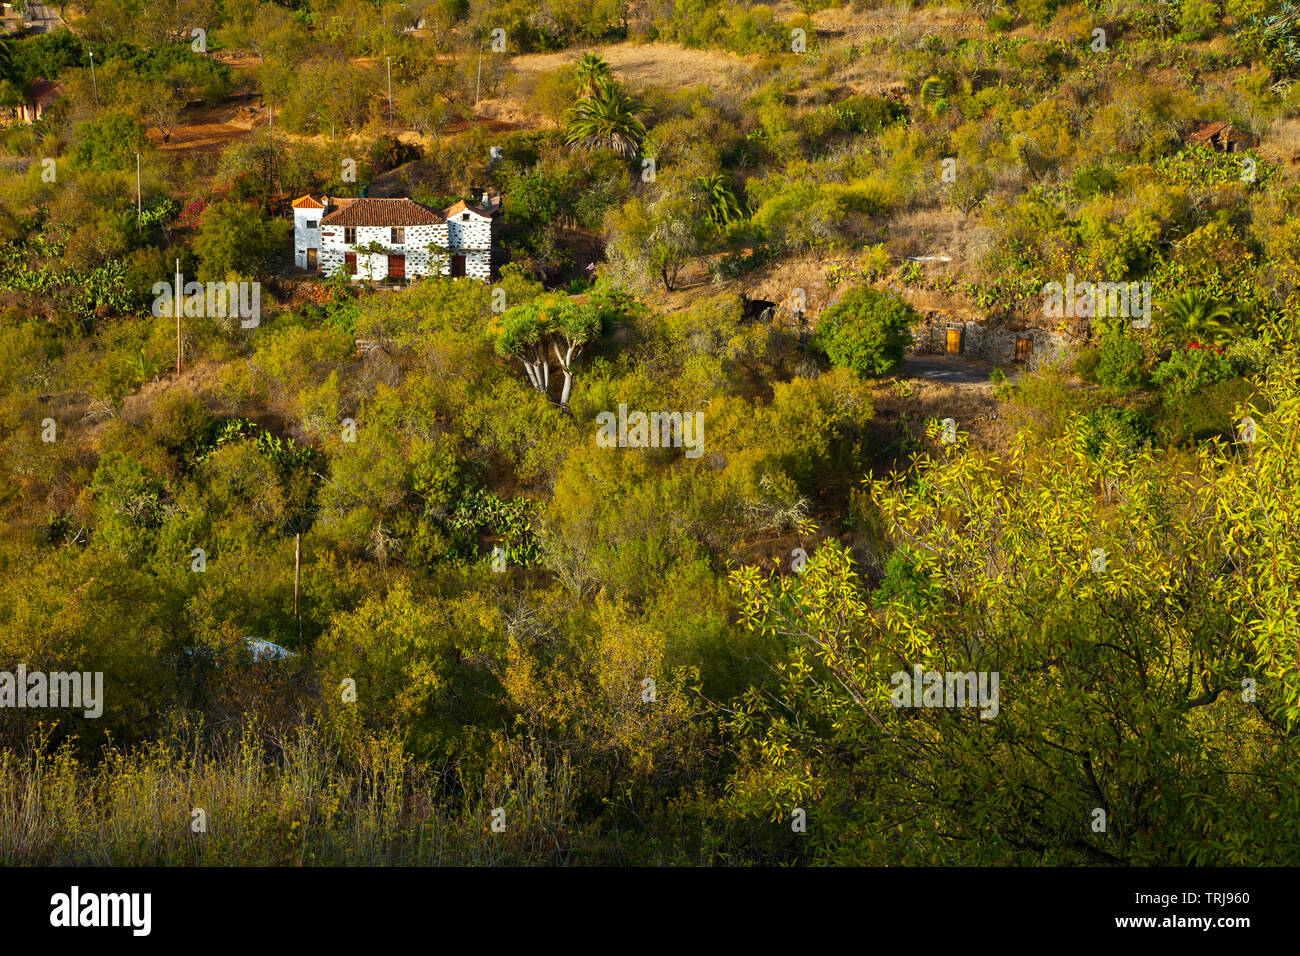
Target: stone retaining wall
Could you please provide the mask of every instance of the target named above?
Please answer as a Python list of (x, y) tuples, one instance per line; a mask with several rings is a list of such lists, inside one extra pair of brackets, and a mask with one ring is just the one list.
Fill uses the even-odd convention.
[(914, 330), (914, 351), (918, 354), (947, 354), (948, 329), (961, 329), (961, 343), (960, 354), (998, 364), (1011, 364), (1016, 360), (1017, 342), (1028, 338), (1031, 343), (1029, 364), (1036, 364), (1045, 358), (1057, 356), (1073, 349), (1074, 345), (1070, 337), (1056, 331), (1032, 327), (1017, 329), (1001, 326), (987, 326), (971, 321), (958, 321), (938, 313), (929, 313)]

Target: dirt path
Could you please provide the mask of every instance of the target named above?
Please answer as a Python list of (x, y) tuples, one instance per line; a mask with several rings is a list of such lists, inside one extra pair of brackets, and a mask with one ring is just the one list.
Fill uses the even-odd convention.
[(33, 2), (28, 4), (27, 20), (29, 27), (37, 33), (51, 33), (64, 26), (64, 22), (56, 9), (43, 4)]

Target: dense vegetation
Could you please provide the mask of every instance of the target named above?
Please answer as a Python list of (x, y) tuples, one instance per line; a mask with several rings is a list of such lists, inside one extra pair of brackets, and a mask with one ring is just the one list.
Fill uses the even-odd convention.
[[(0, 861), (7, 863), (432, 863), (1213, 864), (1294, 862), (1299, 855), (1300, 567), (1300, 225), (1300, 16), (1291, 2), (1232, 0), (760, 5), (724, 0), (637, 4), (613, 0), (300, 0), (90, 0), (64, 10), (72, 28), (0, 46), (0, 103), (15, 104), (35, 77), (61, 81), (66, 95), (37, 122), (0, 129), (0, 670), (103, 672), (104, 713), (7, 708), (0, 717)], [(301, 193), (403, 195), (438, 206), (500, 190), (493, 281), (432, 279), (394, 289), (293, 274), (286, 203)], [(894, 376), (933, 302), (950, 311), (1070, 340), (987, 388), (1005, 430), (980, 430), (964, 400)], [(891, 676), (914, 669), (1000, 674), (1000, 712), (893, 706)], [(262, 282), (261, 321), (170, 314), (153, 301), (178, 268), (188, 280)], [(1152, 286), (1150, 326), (1105, 309), (1045, 319), (1043, 287), (1066, 278)], [(702, 449), (598, 445), (599, 417), (625, 409), (699, 414)], [(703, 84), (638, 81), (612, 51), (713, 54), (740, 78)], [(260, 118), (213, 150), (189, 145), (194, 126), (245, 106)], [(1187, 143), (1210, 120), (1254, 137), (1241, 154)], [(279, 644), (293, 656), (253, 660), (249, 640)], [(741, 296), (752, 288), (782, 290), (770, 312)], [(516, 55), (567, 51), (543, 70)]]

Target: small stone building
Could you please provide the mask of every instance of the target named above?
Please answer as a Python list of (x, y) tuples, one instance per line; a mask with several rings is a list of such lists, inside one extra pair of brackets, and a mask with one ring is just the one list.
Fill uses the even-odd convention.
[(1186, 138), (1188, 145), (1204, 145), (1221, 152), (1236, 153), (1257, 146), (1257, 141), (1255, 137), (1225, 122), (1202, 122), (1197, 124)]

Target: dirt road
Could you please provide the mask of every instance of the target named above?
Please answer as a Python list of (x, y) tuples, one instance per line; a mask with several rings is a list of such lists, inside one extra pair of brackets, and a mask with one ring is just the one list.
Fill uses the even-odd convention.
[(27, 22), (30, 28), (39, 33), (49, 33), (66, 26), (56, 8), (38, 3), (28, 2)]

